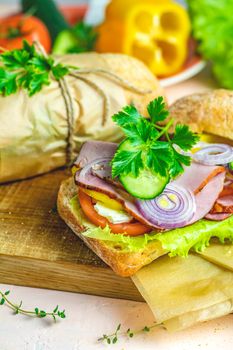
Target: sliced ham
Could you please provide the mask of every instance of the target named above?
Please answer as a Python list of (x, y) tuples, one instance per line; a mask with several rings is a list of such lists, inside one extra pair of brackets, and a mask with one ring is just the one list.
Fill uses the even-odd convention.
[(92, 166), (92, 173), (93, 175), (98, 177), (115, 186), (123, 190), (125, 190), (123, 186), (119, 180), (117, 178), (113, 179), (112, 176), (112, 169), (110, 163), (109, 163), (99, 167)]
[(99, 158), (113, 158), (114, 155), (118, 146), (116, 143), (97, 141), (89, 141), (85, 142), (81, 149), (79, 154), (74, 164), (77, 168), (83, 168), (88, 164)]
[(186, 167), (184, 173), (178, 178), (173, 182), (190, 190), (195, 194), (196, 204), (196, 212), (189, 224), (191, 224), (201, 219), (207, 215), (210, 211), (218, 198), (223, 189), (225, 178), (226, 172), (224, 167), (218, 166), (207, 166), (195, 163), (192, 163), (191, 167)]
[(223, 188), (225, 176), (225, 173), (220, 173), (209, 181), (207, 185), (199, 192), (197, 193), (195, 197), (196, 201), (196, 212), (189, 224), (191, 224), (201, 219), (207, 215), (210, 211), (218, 197)]
[(233, 184), (230, 184), (226, 186), (225, 184), (222, 193), (221, 191), (219, 198), (224, 197), (229, 195), (233, 196)]
[(204, 188), (210, 180), (220, 173), (224, 173), (224, 180), (226, 171), (224, 167), (220, 166), (208, 166), (196, 163), (193, 162), (190, 167), (185, 167), (185, 171), (184, 172), (179, 178), (175, 180), (175, 183), (189, 189), (196, 194)]
[(233, 213), (233, 197), (232, 195), (228, 195), (228, 196), (221, 197), (217, 199), (215, 203), (210, 212), (210, 214), (223, 213)]
[(232, 215), (233, 213), (233, 186), (232, 181), (229, 181), (228, 175), (227, 173), (224, 185), (224, 187), (218, 198), (211, 209), (209, 214), (207, 218), (214, 220), (223, 220), (225, 216), (228, 217)]
[(204, 217), (209, 220), (216, 221), (222, 221), (230, 217), (233, 214), (225, 213), (209, 214), (211, 213), (208, 214)]

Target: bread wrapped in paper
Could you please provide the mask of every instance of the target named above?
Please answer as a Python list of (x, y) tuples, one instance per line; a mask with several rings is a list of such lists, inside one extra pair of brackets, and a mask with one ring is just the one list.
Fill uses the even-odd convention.
[(65, 85), (55, 81), (30, 98), (25, 91), (21, 91), (7, 97), (0, 96), (0, 182), (5, 182), (37, 175), (65, 165), (73, 161), (82, 143), (89, 139), (97, 139), (107, 141), (118, 141), (122, 136), (117, 126), (113, 123), (111, 116), (118, 111), (125, 105), (133, 103), (141, 113), (145, 113), (148, 102), (162, 93), (156, 79), (141, 62), (133, 58), (123, 55), (87, 53), (88, 54), (69, 55), (58, 58), (57, 61), (70, 65), (79, 67), (75, 75), (69, 75), (64, 78)]

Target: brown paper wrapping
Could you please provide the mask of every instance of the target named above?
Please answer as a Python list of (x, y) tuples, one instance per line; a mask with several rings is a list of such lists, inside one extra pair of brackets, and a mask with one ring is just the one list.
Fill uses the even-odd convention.
[[(0, 182), (5, 182), (37, 175), (65, 165), (67, 160), (67, 144), (68, 126), (66, 105), (58, 82), (53, 81), (50, 85), (32, 97), (28, 97), (26, 93), (22, 91), (8, 97), (0, 97)], [(145, 113), (147, 103), (156, 96), (162, 93), (155, 78), (141, 62), (133, 58), (122, 55), (87, 53), (88, 54), (68, 55), (57, 59), (57, 61), (76, 66), (82, 69), (103, 69), (113, 73), (145, 93), (137, 93), (115, 79), (104, 74), (88, 73), (82, 75), (85, 79), (89, 79), (92, 84), (70, 76), (65, 77), (72, 100), (74, 113), (73, 128), (73, 136), (72, 140), (74, 149), (73, 158), (75, 157), (83, 142), (89, 139), (109, 141), (119, 141), (122, 136), (120, 131), (112, 121), (110, 117), (128, 103), (134, 103), (141, 113)], [(103, 97), (93, 83), (103, 90), (109, 101), (109, 112), (103, 125), (104, 109)]]

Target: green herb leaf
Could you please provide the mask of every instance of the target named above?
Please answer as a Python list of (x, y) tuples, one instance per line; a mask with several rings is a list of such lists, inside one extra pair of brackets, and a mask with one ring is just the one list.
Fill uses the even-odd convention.
[(117, 177), (121, 174), (125, 174), (132, 173), (135, 177), (138, 176), (140, 169), (143, 168), (142, 157), (142, 151), (139, 150), (131, 151), (120, 150), (116, 152), (112, 161), (112, 173), (113, 177)]
[(34, 44), (30, 45), (26, 40), (23, 40), (23, 46), (22, 50), (23, 50), (29, 53), (30, 57), (32, 57), (36, 55), (36, 51), (35, 46)]
[(130, 106), (125, 106), (120, 112), (114, 115), (113, 116), (112, 118), (115, 123), (119, 126), (122, 127), (124, 127), (128, 124), (132, 124), (131, 125), (135, 123), (142, 118), (138, 111), (133, 105), (128, 105)]
[(56, 64), (53, 58), (49, 56), (44, 56), (36, 52), (34, 45), (29, 45), (25, 40), (23, 43), (23, 48), (5, 52), (0, 55), (0, 60), (3, 65), (0, 69), (0, 94), (7, 96), (17, 92), (20, 88), (26, 90), (29, 96), (31, 96), (40, 91), (45, 86), (51, 83), (52, 79), (59, 80), (67, 74), (69, 74), (71, 67), (60, 64)]
[(7, 68), (12, 69), (19, 69), (25, 66), (28, 62), (30, 58), (30, 54), (27, 51), (23, 50), (15, 50), (13, 51), (7, 51), (2, 53), (1, 55), (1, 59), (3, 63)]
[(5, 95), (3, 96), (8, 96), (16, 92), (17, 90), (17, 80), (16, 82), (17, 77), (17, 73), (12, 72), (8, 71), (3, 68), (0, 68), (0, 94)]
[(65, 310), (61, 311), (63, 312), (58, 312), (58, 316), (63, 319), (66, 317), (65, 314)]
[(60, 64), (58, 64), (52, 67), (52, 71), (53, 75), (56, 80), (59, 80), (69, 73), (69, 68)]
[(29, 62), (30, 65), (33, 66), (34, 69), (37, 70), (44, 72), (46, 71), (50, 71), (53, 66), (54, 62), (54, 60), (50, 57), (46, 57), (38, 54), (32, 58)]
[(169, 144), (169, 143), (161, 141), (156, 141), (151, 144), (150, 149), (146, 155), (146, 160), (148, 168), (153, 170), (154, 172), (159, 174), (164, 177), (167, 176), (168, 169), (173, 160), (173, 156), (171, 148)]
[(71, 30), (71, 32), (76, 42), (76, 44), (69, 48), (68, 53), (79, 53), (83, 52), (94, 51), (95, 45), (98, 35), (96, 31), (95, 31), (93, 27), (81, 21), (82, 22), (77, 23)]
[(33, 96), (33, 95), (41, 90), (44, 85), (49, 85), (50, 83), (49, 76), (48, 72), (36, 72), (32, 69), (28, 69), (28, 71), (18, 79), (18, 85), (22, 87), (28, 91), (29, 96)]
[(144, 332), (149, 332), (150, 330), (151, 329), (147, 326), (146, 325), (143, 329)]
[(39, 316), (42, 318), (46, 317), (47, 313), (45, 311), (41, 310), (40, 309)]
[(54, 308), (53, 313), (56, 313), (58, 310), (59, 306), (57, 305), (55, 309)]
[(144, 118), (140, 118), (137, 122), (138, 123), (134, 123), (126, 124), (123, 128), (125, 134), (128, 138), (131, 144), (135, 146), (144, 145), (149, 141), (149, 142), (153, 140), (158, 135), (158, 131)]
[(168, 117), (169, 113), (167, 109), (166, 108), (163, 97), (161, 96), (158, 97), (158, 98), (151, 101), (147, 107), (147, 110), (152, 122), (152, 123), (156, 123), (160, 121), (163, 121)]
[(182, 149), (186, 151), (190, 150), (199, 140), (200, 139), (198, 135), (193, 133), (189, 128), (187, 125), (177, 124), (175, 128), (175, 132), (173, 137), (171, 141)]
[(116, 336), (115, 336), (112, 341), (112, 342), (114, 345), (117, 341), (118, 340)]
[(174, 121), (171, 118), (166, 125), (162, 126), (156, 124), (156, 122), (165, 120), (168, 115), (163, 98), (161, 96), (150, 102), (148, 106), (148, 111), (150, 119), (143, 118), (134, 106), (126, 106), (119, 113), (114, 115), (113, 119), (122, 129), (126, 136), (126, 139), (129, 144), (129, 150), (122, 150), (118, 149), (112, 161), (112, 177), (118, 176), (122, 173), (126, 174), (131, 174), (137, 177), (141, 169), (149, 170), (164, 177), (168, 174), (173, 178), (182, 173), (184, 165), (190, 165), (191, 161), (190, 157), (179, 154), (172, 146), (175, 144), (185, 151), (190, 150), (200, 138), (190, 130), (188, 126), (184, 125), (177, 125), (172, 139), (169, 135), (169, 130)]
[(189, 166), (191, 163), (191, 158), (188, 156), (182, 155), (179, 153), (173, 148), (173, 158), (172, 165), (170, 169), (170, 175), (172, 178), (176, 178), (176, 177), (184, 172), (183, 165)]

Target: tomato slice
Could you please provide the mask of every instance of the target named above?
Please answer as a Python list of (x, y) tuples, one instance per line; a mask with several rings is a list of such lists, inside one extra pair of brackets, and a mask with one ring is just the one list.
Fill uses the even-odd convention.
[(139, 222), (131, 223), (112, 224), (104, 217), (98, 214), (95, 209), (90, 196), (89, 196), (80, 189), (79, 192), (79, 199), (81, 207), (83, 211), (90, 221), (97, 226), (104, 228), (108, 225), (113, 233), (117, 234), (122, 233), (120, 234), (125, 234), (131, 236), (136, 236), (141, 235), (147, 233), (151, 231), (151, 227), (150, 227)]

